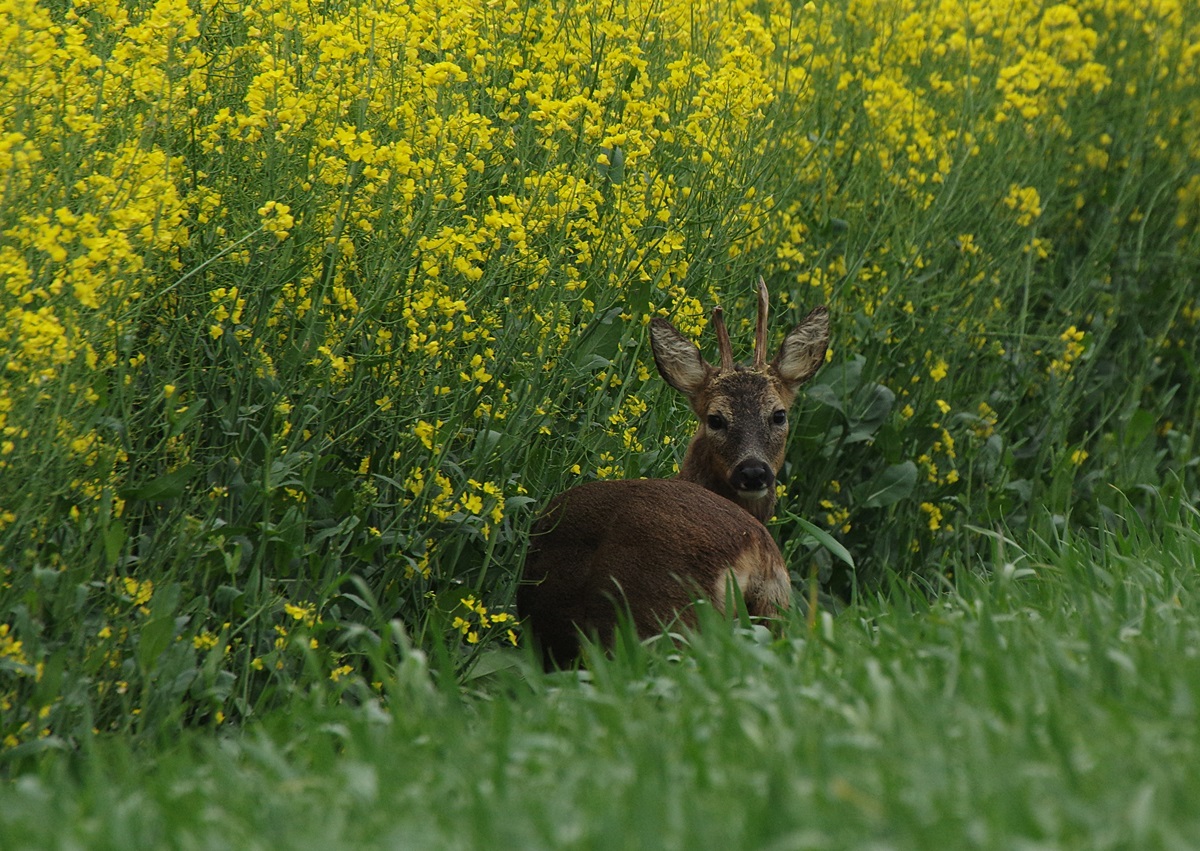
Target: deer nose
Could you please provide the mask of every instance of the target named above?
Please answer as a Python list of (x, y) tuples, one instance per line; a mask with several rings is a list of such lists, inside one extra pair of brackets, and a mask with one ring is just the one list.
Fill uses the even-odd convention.
[(735, 468), (730, 478), (730, 483), (735, 490), (748, 493), (764, 492), (774, 484), (774, 474), (770, 467), (759, 459), (749, 459), (738, 464)]

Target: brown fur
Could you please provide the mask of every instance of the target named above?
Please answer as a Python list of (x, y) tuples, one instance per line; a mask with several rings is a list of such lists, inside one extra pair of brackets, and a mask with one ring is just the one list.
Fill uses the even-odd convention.
[(800, 387), (823, 363), (829, 328), (826, 309), (817, 308), (788, 334), (774, 360), (768, 365), (762, 352), (766, 331), (765, 291), (760, 280), (760, 308), (754, 367), (735, 367), (719, 309), (713, 315), (721, 350), (721, 368), (707, 364), (696, 347), (663, 319), (651, 321), (651, 344), (660, 374), (686, 397), (700, 420), (676, 479), (592, 482), (569, 490), (553, 500), (535, 524), (517, 596), (518, 612), (540, 647), (546, 667), (570, 663), (579, 653), (579, 633), (593, 636), (610, 647), (619, 605), (627, 608), (639, 637), (650, 637), (671, 624), (694, 625), (693, 600), (706, 598), (724, 612), (728, 582), (736, 582), (749, 613), (766, 617), (790, 606), (790, 581), (781, 554), (763, 524), (774, 513), (775, 475), (783, 463), (787, 436), (786, 412)]
[[(729, 373), (718, 373), (692, 403), (700, 422), (681, 466), (679, 478), (696, 483), (740, 505), (762, 523), (773, 517), (776, 498), (774, 487), (769, 487), (764, 497), (748, 498), (737, 492), (730, 483), (733, 468), (749, 450), (756, 451), (775, 473), (782, 466), (786, 447), (787, 428), (774, 427), (767, 417), (776, 410), (790, 408), (795, 394), (789, 391), (778, 378), (767, 373), (737, 368)], [(710, 413), (719, 413), (729, 425), (719, 432), (709, 428), (706, 421)]]
[(539, 641), (547, 665), (570, 663), (579, 653), (579, 632), (611, 645), (618, 606), (627, 606), (639, 637), (649, 637), (674, 624), (694, 626), (693, 600), (706, 596), (723, 612), (727, 583), (731, 578), (738, 584), (750, 615), (769, 616), (790, 605), (790, 581), (780, 552), (764, 526), (734, 504), (691, 482), (652, 479), (585, 483), (562, 494), (552, 501), (534, 527), (517, 600), (521, 618)]

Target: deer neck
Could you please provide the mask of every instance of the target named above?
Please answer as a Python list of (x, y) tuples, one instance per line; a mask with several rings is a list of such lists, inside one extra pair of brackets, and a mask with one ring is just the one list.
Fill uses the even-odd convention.
[(721, 471), (724, 465), (708, 450), (706, 442), (698, 434), (690, 443), (680, 468), (677, 479), (697, 484), (727, 499), (743, 508), (761, 522), (766, 523), (774, 514), (776, 496), (773, 489), (768, 489), (767, 495), (756, 498), (743, 498), (735, 488), (731, 487)]

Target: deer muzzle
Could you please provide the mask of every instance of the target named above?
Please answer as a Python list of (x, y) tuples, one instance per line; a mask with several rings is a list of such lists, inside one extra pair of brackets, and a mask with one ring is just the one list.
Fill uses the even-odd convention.
[(741, 461), (737, 464), (730, 477), (730, 486), (742, 497), (758, 498), (764, 496), (774, 485), (775, 476), (773, 471), (767, 463), (758, 458), (752, 458)]

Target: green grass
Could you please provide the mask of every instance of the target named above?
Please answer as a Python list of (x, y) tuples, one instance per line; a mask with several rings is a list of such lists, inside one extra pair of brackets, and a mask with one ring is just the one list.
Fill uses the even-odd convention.
[(517, 651), (463, 690), (435, 686), (418, 653), (397, 669), (381, 702), (327, 705), (318, 689), (258, 724), (219, 736), (191, 734), (178, 743), (146, 751), (119, 737), (100, 737), (81, 754), (60, 753), (0, 790), (0, 828), (7, 849), (170, 847), (425, 848), (997, 848), (1195, 848), (1200, 835), (1200, 521), (1194, 510), (1160, 507), (1153, 517), (1098, 534), (1098, 543), (1071, 536), (1022, 548), (996, 538), (997, 571), (989, 582), (961, 574), (955, 588), (932, 598), (898, 580), (890, 592), (816, 621), (812, 632), (797, 614), (782, 638), (712, 620), (681, 649), (625, 647), (613, 659), (595, 658), (590, 673), (542, 675)]
[[(1200, 5), (1162, 0), (813, 0), (423, 0), (419, 3), (184, 0), (0, 0), (0, 31), (14, 36), (0, 59), (0, 847), (685, 847), (1196, 847), (1197, 553), (1200, 407), (1200, 51)], [(738, 356), (746, 356), (758, 275), (773, 294), (773, 341), (818, 302), (833, 316), (832, 357), (796, 404), (773, 532), (797, 583), (850, 601), (835, 617), (794, 615), (783, 638), (715, 622), (678, 654), (670, 644), (595, 659), (587, 675), (546, 676), (528, 663), (510, 603), (537, 506), (580, 480), (670, 475), (692, 426), (689, 411), (654, 373), (644, 326), (663, 315), (712, 353), (707, 311), (724, 306)]]

